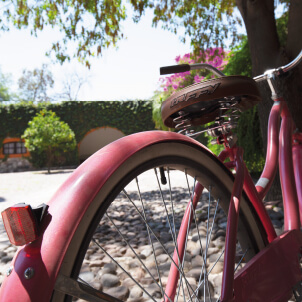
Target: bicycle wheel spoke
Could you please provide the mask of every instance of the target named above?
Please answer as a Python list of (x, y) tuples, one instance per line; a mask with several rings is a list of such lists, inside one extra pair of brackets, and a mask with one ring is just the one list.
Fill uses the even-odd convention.
[[(178, 246), (176, 239), (176, 227), (174, 210), (174, 206), (172, 196), (171, 182), (170, 178), (169, 167), (167, 169), (168, 180), (169, 192), (170, 200), (172, 211), (172, 216), (173, 230), (171, 230), (172, 235), (176, 252), (177, 254), (178, 263), (181, 263), (179, 255)], [(178, 291), (177, 290), (176, 302), (178, 302), (180, 288), (182, 288), (183, 294), (184, 298), (185, 297), (185, 293), (183, 284), (182, 279), (181, 279), (180, 279)], [(181, 268), (183, 272), (183, 265)], [(187, 285), (187, 290), (189, 291), (188, 287)], [(180, 277), (182, 278), (182, 276)]]
[[(216, 260), (213, 264), (211, 268), (209, 269), (208, 274), (209, 275), (212, 271), (215, 266), (221, 258), (224, 253), (224, 248), (223, 250), (220, 254)], [(200, 281), (195, 291), (196, 292), (198, 292), (200, 288), (204, 283), (204, 280), (200, 280)]]
[(189, 194), (190, 198), (191, 197), (191, 193), (190, 186), (187, 173), (187, 170), (185, 170), (185, 176), (188, 190)]
[[(204, 260), (204, 264), (202, 268), (204, 268), (204, 267), (206, 263), (206, 256), (208, 252), (209, 243), (210, 237), (211, 239), (212, 232), (214, 225), (216, 215), (219, 203), (219, 199), (218, 199), (216, 204), (215, 211), (212, 223), (210, 232), (209, 237), (209, 239), (205, 241), (207, 242), (206, 244), (206, 248)], [(212, 268), (207, 274), (207, 275), (210, 274), (211, 271), (217, 262), (217, 260), (212, 267)], [(203, 276), (200, 275), (199, 283), (201, 281), (201, 277)], [(221, 255), (219, 258), (220, 259)]]
[(217, 263), (221, 258), (224, 253), (225, 249), (223, 249), (223, 250), (220, 254), (216, 260), (213, 264), (211, 268), (210, 268), (208, 273), (209, 275)]
[[(199, 280), (202, 278), (202, 272), (206, 277), (206, 257), (203, 256), (203, 249), (202, 245), (201, 238), (198, 227), (197, 222), (196, 216), (193, 203), (193, 194), (195, 193), (192, 193), (190, 197), (190, 203), (192, 211), (194, 218), (195, 221), (199, 244), (200, 244), (201, 255), (202, 257), (204, 262), (200, 273)], [(196, 178), (194, 178), (193, 191), (194, 192), (195, 192), (196, 180)], [(187, 182), (188, 187), (189, 185), (187, 173), (185, 173)], [(204, 289), (204, 293), (205, 295), (205, 291)], [(195, 300), (196, 302), (196, 297)]]
[[(184, 263), (186, 255), (187, 243), (189, 231), (190, 219), (189, 217), (189, 219), (187, 229), (186, 239), (185, 244), (184, 251), (183, 260), (181, 264), (181, 269), (183, 270)], [(180, 278), (180, 285), (182, 284), (182, 275)], [(179, 287), (177, 296), (178, 298), (180, 286)], [(190, 293), (188, 289), (189, 294), (190, 296)], [(192, 301), (191, 298), (190, 300)], [(184, 296), (185, 298), (185, 295)]]
[[(161, 188), (157, 173), (156, 168), (154, 168), (154, 172), (156, 177), (158, 188), (160, 192), (162, 202), (164, 205), (164, 206), (166, 213), (167, 218), (169, 225), (171, 233), (172, 231), (172, 230), (170, 222), (166, 205)], [(152, 247), (154, 258), (155, 263), (159, 279), (159, 281), (161, 285), (161, 288), (162, 290), (163, 288), (160, 273), (157, 261), (154, 247), (150, 234), (149, 230), (148, 229), (148, 234)], [(137, 178), (136, 179), (137, 187), (140, 201), (142, 205), (144, 215), (145, 221), (146, 219), (145, 209), (141, 195)], [(179, 265), (177, 268), (182, 274), (183, 276), (182, 267), (180, 269)], [(174, 243), (175, 249), (177, 245), (175, 241), (174, 240)], [(163, 289), (162, 291), (162, 295), (164, 296), (164, 294)], [(180, 264), (180, 260), (178, 256), (178, 261)], [(187, 287), (188, 289), (188, 283), (186, 283)]]
[[(206, 276), (206, 280), (208, 295), (211, 302), (212, 300), (211, 294), (210, 290), (208, 278)], [(204, 295), (204, 301), (206, 301), (206, 295)]]
[[(163, 249), (164, 251), (171, 261), (175, 266), (183, 278), (184, 276), (184, 275), (182, 271), (181, 271), (179, 267), (175, 262), (165, 247), (161, 242), (152, 229), (144, 218), (143, 216), (137, 207), (131, 199), (130, 197), (124, 189), (123, 192), (127, 198), (132, 204), (136, 209), (141, 218), (144, 222), (146, 224), (147, 228), (152, 234), (159, 243)], [(189, 288), (194, 292), (193, 288), (191, 286), (187, 281), (185, 277), (185, 279), (186, 283)]]
[[(162, 293), (162, 297), (164, 297), (165, 296), (162, 284), (160, 272), (158, 266), (158, 264), (156, 258), (154, 246), (150, 233), (149, 229), (147, 228), (148, 235), (150, 243), (152, 247), (154, 258), (155, 263), (158, 276), (160, 284), (160, 289)], [(144, 204), (142, 199), (140, 190), (138, 180), (136, 177), (136, 183), (138, 191), (140, 201), (143, 209), (143, 214), (146, 222), (147, 224), (146, 215)]]
[(172, 209), (172, 213), (173, 227), (174, 235), (176, 239), (176, 225), (175, 218), (174, 205), (172, 197), (172, 191), (171, 186), (170, 173), (169, 166), (167, 169), (168, 178), (169, 192), (171, 205)]
[[(177, 252), (178, 258), (179, 263), (180, 261), (178, 251), (178, 246), (177, 244), (175, 234), (176, 236), (176, 231), (174, 235), (174, 233), (172, 229), (171, 222), (170, 222), (168, 210), (165, 202), (164, 199), (163, 193), (161, 187), (158, 176), (156, 169), (156, 168), (154, 169), (158, 186), (160, 193), (162, 201), (162, 202), (164, 205), (165, 210), (169, 226), (170, 231), (172, 236), (172, 238), (175, 248)], [(171, 191), (170, 189), (170, 195), (171, 201), (172, 203)], [(173, 211), (173, 206), (172, 209)], [(174, 229), (175, 231), (175, 226)]]
[[(87, 240), (81, 241), (86, 253), (78, 252), (81, 265), (73, 268), (72, 279), (83, 285), (82, 289), (100, 294), (107, 295), (107, 302), (127, 301), (146, 302), (152, 301), (171, 302), (186, 302), (201, 301), (206, 302), (219, 300), (226, 225), (226, 214), (230, 198), (225, 198), (224, 194), (231, 194), (231, 188), (219, 187), (223, 182), (220, 175), (211, 176), (212, 171), (208, 172), (197, 165), (187, 165), (187, 160), (179, 162), (179, 157), (171, 158), (167, 156), (152, 163), (147, 162), (145, 166), (128, 170), (127, 175), (123, 173), (125, 180), (112, 182), (112, 193), (102, 195), (102, 190), (98, 195), (103, 200), (95, 209), (95, 216), (87, 225)], [(253, 253), (254, 249), (249, 252), (246, 244), (242, 250), (239, 244), (236, 248), (236, 270), (243, 266)], [(240, 236), (246, 240), (246, 236)]]
[[(158, 188), (160, 192), (162, 203), (163, 203), (167, 218), (169, 226), (169, 227), (171, 234), (173, 234), (172, 226), (171, 225), (167, 208), (164, 198), (161, 186), (159, 180), (158, 175), (155, 167), (154, 170), (157, 182)], [(173, 235), (172, 236), (175, 243), (175, 237), (173, 237)], [(175, 245), (176, 247), (176, 244)]]
[(131, 280), (145, 292), (152, 300), (156, 302), (156, 301), (141, 285), (125, 270), (110, 254), (94, 239), (91, 240), (107, 255), (105, 256), (107, 256), (128, 276)]
[[(199, 280), (199, 284), (202, 277), (202, 272), (204, 276), (204, 279), (206, 279), (206, 282), (203, 282), (204, 286), (203, 293), (204, 291), (204, 302), (206, 298), (206, 291), (208, 291), (211, 300), (210, 288), (209, 290), (208, 282), (208, 278), (207, 278), (209, 273), (207, 273), (206, 265), (207, 253), (209, 245), (209, 241), (211, 237), (212, 232), (215, 220), (217, 208), (218, 208), (218, 202), (215, 209), (215, 213), (213, 219), (211, 229), (209, 234), (209, 226), (211, 202), (211, 185), (209, 188), (209, 195), (208, 200), (209, 198), (208, 209), (207, 226), (206, 237), (206, 241), (205, 254), (203, 253), (203, 249), (201, 241), (201, 238), (197, 224), (196, 223), (196, 228), (201, 251), (201, 255), (203, 258), (204, 263), (203, 264), (200, 275)], [(193, 208), (193, 194), (192, 194), (190, 199), (192, 210)], [(194, 178), (193, 192), (195, 192), (196, 179)], [(195, 211), (193, 210), (194, 220), (197, 221)], [(188, 177), (187, 178), (187, 173), (185, 173), (187, 181), (187, 185), (189, 186)], [(197, 299), (194, 300), (197, 301)]]
[[(174, 244), (174, 246), (176, 250), (178, 258), (178, 262), (180, 263), (181, 262), (179, 258), (178, 247), (176, 240), (176, 237), (172, 235), (173, 233), (173, 232), (167, 208), (166, 203), (165, 203), (161, 187), (158, 176), (156, 169), (156, 168), (154, 169), (158, 186), (162, 200), (162, 202), (164, 205), (165, 210), (169, 226), (169, 227), (172, 237)], [(183, 258), (185, 258), (185, 253), (184, 256)], [(186, 252), (186, 248), (185, 246), (185, 250)], [(171, 195), (171, 190), (170, 193)], [(182, 265), (181, 268), (182, 270)]]
[[(149, 275), (153, 280), (157, 285), (157, 282), (149, 270), (145, 265), (138, 255), (123, 235), (119, 230), (115, 224), (114, 224), (113, 220), (109, 217), (107, 213), (106, 214), (106, 215), (111, 222), (114, 226), (118, 232), (119, 234), (126, 243), (128, 246), (132, 251), (138, 260), (142, 265)], [(159, 284), (158, 286), (160, 287)]]
[[(164, 205), (165, 210), (169, 226), (171, 234), (173, 233), (170, 221), (166, 204), (164, 200), (164, 199), (161, 187), (156, 169), (155, 167), (154, 170), (156, 177), (157, 183), (160, 193), (162, 201), (162, 202)], [(172, 238), (174, 242), (174, 246), (177, 252), (178, 258), (178, 263), (182, 263), (181, 264), (180, 268), (178, 265), (178, 269), (182, 271), (183, 273), (183, 266), (184, 260), (182, 261), (181, 262), (179, 257), (178, 250), (178, 246), (175, 238)], [(186, 246), (188, 234), (189, 228), (188, 226), (187, 231), (186, 241), (185, 243), (184, 254), (183, 259), (185, 259), (186, 253)], [(182, 283), (182, 274), (180, 278), (180, 286)], [(189, 292), (189, 289), (187, 285), (187, 289)], [(155, 252), (154, 255), (155, 257)]]
[[(193, 210), (191, 202), (190, 201), (190, 206), (189, 217), (188, 224), (186, 230), (186, 235), (185, 242), (184, 253), (183, 260), (181, 264), (181, 268), (183, 269), (184, 261), (186, 255), (187, 245), (188, 236), (191, 222), (191, 211)], [(177, 302), (178, 300), (180, 288), (182, 284), (182, 278), (183, 276), (180, 277), (179, 285), (177, 293)], [(187, 184), (189, 191), (189, 197), (191, 200), (190, 187), (189, 189), (189, 184), (187, 176), (186, 171), (185, 172), (187, 183)], [(189, 290), (188, 290), (190, 298), (191, 301), (191, 298)], [(183, 292), (183, 296), (185, 297), (185, 295)]]
[(216, 203), (215, 212), (214, 214), (212, 223), (210, 232), (209, 236), (209, 240), (207, 242), (207, 248), (206, 252), (208, 251), (209, 243), (209, 241), (211, 237), (213, 229), (216, 216), (218, 207), (219, 205), (219, 198)]
[(236, 272), (243, 260), (245, 256), (249, 250), (249, 249), (248, 247), (242, 256), (234, 271), (235, 272)]
[(209, 224), (210, 216), (211, 198), (211, 186), (210, 186), (208, 191), (209, 193), (209, 195), (208, 200), (209, 198), (208, 205), (208, 212), (206, 228), (207, 229), (206, 234), (206, 244), (204, 260), (205, 265), (204, 266), (204, 279), (206, 280), (204, 283), (204, 302), (206, 298), (206, 283), (208, 286), (208, 279), (206, 265), (207, 260), (207, 256), (209, 233)]

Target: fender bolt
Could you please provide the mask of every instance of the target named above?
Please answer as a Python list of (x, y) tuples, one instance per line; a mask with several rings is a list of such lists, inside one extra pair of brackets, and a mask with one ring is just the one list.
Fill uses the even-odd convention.
[(34, 276), (34, 269), (31, 267), (27, 268), (24, 272), (24, 275), (25, 279), (29, 280), (30, 279)]
[(12, 265), (11, 267), (8, 268), (6, 274), (6, 276), (8, 276), (12, 273), (13, 269)]

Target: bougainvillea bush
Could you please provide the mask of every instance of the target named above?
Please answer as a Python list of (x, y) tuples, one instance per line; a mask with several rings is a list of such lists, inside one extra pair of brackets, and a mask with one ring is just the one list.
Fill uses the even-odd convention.
[[(157, 128), (163, 130), (167, 130), (167, 129), (162, 122), (161, 117), (161, 103), (165, 100), (171, 95), (177, 91), (189, 85), (200, 82), (204, 80), (215, 76), (208, 71), (202, 70), (192, 70), (192, 71), (173, 74), (170, 76), (165, 77), (160, 79), (160, 87), (155, 93), (153, 107), (153, 119)], [(221, 48), (211, 48), (197, 54), (192, 53), (188, 53), (182, 56), (177, 56), (174, 61), (178, 64), (184, 64), (205, 63), (209, 64), (215, 67), (220, 70), (223, 70), (228, 61), (228, 53)]]
[[(211, 77), (214, 77), (214, 75), (204, 70), (193, 70), (187, 72), (177, 73), (167, 77), (160, 79), (161, 83), (161, 87), (163, 91), (163, 97), (164, 95), (168, 96), (181, 89), (189, 85), (200, 82)], [(197, 55), (192, 53), (188, 53), (183, 56), (176, 56), (175, 60), (177, 64), (187, 64), (202, 63), (206, 63), (222, 71), (227, 63), (227, 58), (228, 52), (226, 52), (221, 48), (212, 48), (214, 49), (209, 49), (204, 52)]]
[[(160, 87), (158, 91), (156, 91), (153, 106), (153, 119), (155, 123), (157, 129), (167, 130), (169, 129), (163, 124), (161, 117), (161, 103), (165, 100), (171, 95), (177, 91), (187, 86), (192, 84), (197, 83), (215, 76), (208, 71), (204, 70), (192, 70), (192, 71), (173, 74), (170, 76), (165, 77), (160, 79)], [(177, 56), (175, 60), (177, 64), (183, 64), (206, 63), (211, 65), (215, 67), (220, 70), (223, 70), (228, 61), (228, 53), (221, 48), (211, 48), (197, 54), (192, 53), (188, 53), (182, 56)], [(202, 143), (208, 144), (209, 138), (202, 136), (200, 139)], [(220, 148), (217, 149), (217, 146), (210, 145), (211, 149), (215, 152), (219, 152)]]

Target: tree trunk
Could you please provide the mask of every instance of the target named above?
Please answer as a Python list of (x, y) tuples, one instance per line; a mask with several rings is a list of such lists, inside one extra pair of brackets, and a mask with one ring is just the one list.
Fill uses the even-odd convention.
[[(237, 0), (237, 4), (245, 24), (248, 37), (252, 63), (253, 76), (261, 74), (266, 70), (286, 64), (294, 58), (295, 58), (302, 48), (302, 41), (301, 37), (302, 31), (302, 24), (299, 19), (302, 15), (302, 0), (291, 0), (289, 12), (288, 33), (287, 43), (285, 49), (281, 48), (277, 32), (274, 11), (274, 0)], [(302, 90), (302, 65), (281, 81), (280, 91), (287, 101), (297, 127), (302, 131), (302, 102), (301, 98)], [(267, 123), (272, 103), (270, 91), (266, 83), (264, 82), (259, 85), (263, 100), (259, 105), (259, 113), (260, 123), (263, 140), (263, 145), (266, 151), (267, 141)], [(281, 195), (280, 182), (276, 181), (273, 185), (268, 195), (268, 199), (279, 199)]]
[[(299, 131), (302, 131), (302, 69), (302, 63), (298, 67), (293, 70), (291, 74), (287, 77), (284, 88), (284, 96), (288, 101), (288, 105), (296, 125)], [(302, 12), (302, 0), (291, 0), (289, 12), (288, 31), (288, 36), (287, 43), (285, 51), (288, 59), (290, 61), (296, 57), (298, 53), (302, 50), (302, 24), (301, 20)]]
[(50, 170), (53, 160), (53, 150), (49, 147), (47, 151), (46, 150), (47, 158), (47, 166), (48, 174), (52, 173), (51, 172)]

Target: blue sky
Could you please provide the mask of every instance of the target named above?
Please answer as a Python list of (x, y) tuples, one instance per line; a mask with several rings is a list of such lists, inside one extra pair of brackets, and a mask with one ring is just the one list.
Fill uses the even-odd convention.
[(110, 48), (105, 50), (102, 56), (92, 60), (92, 66), (90, 71), (75, 60), (68, 64), (61, 65), (52, 63), (49, 58), (45, 57), (45, 52), (50, 49), (51, 43), (57, 40), (58, 34), (55, 30), (47, 29), (40, 33), (37, 38), (30, 35), (29, 31), (24, 30), (20, 31), (13, 29), (9, 32), (5, 33), (0, 33), (0, 67), (3, 73), (7, 73), (11, 74), (15, 84), (13, 89), (17, 90), (17, 80), (21, 75), (23, 69), (33, 70), (35, 68), (40, 68), (43, 63), (49, 64), (49, 68), (53, 74), (56, 83), (55, 92), (59, 92), (62, 87), (60, 85), (66, 76), (75, 71), (78, 73), (89, 77), (89, 81), (81, 90), (79, 100), (116, 100), (139, 99), (150, 99), (154, 91), (158, 86), (159, 74), (159, 67), (167, 65), (176, 64), (174, 60), (176, 56), (190, 52), (190, 46), (188, 41), (186, 44), (181, 43), (178, 36), (171, 33), (160, 28), (152, 28), (151, 24), (152, 16), (152, 12), (146, 14), (138, 24), (133, 23), (129, 18), (124, 24), (124, 33), (127, 39), (123, 40), (118, 43), (118, 49)]

